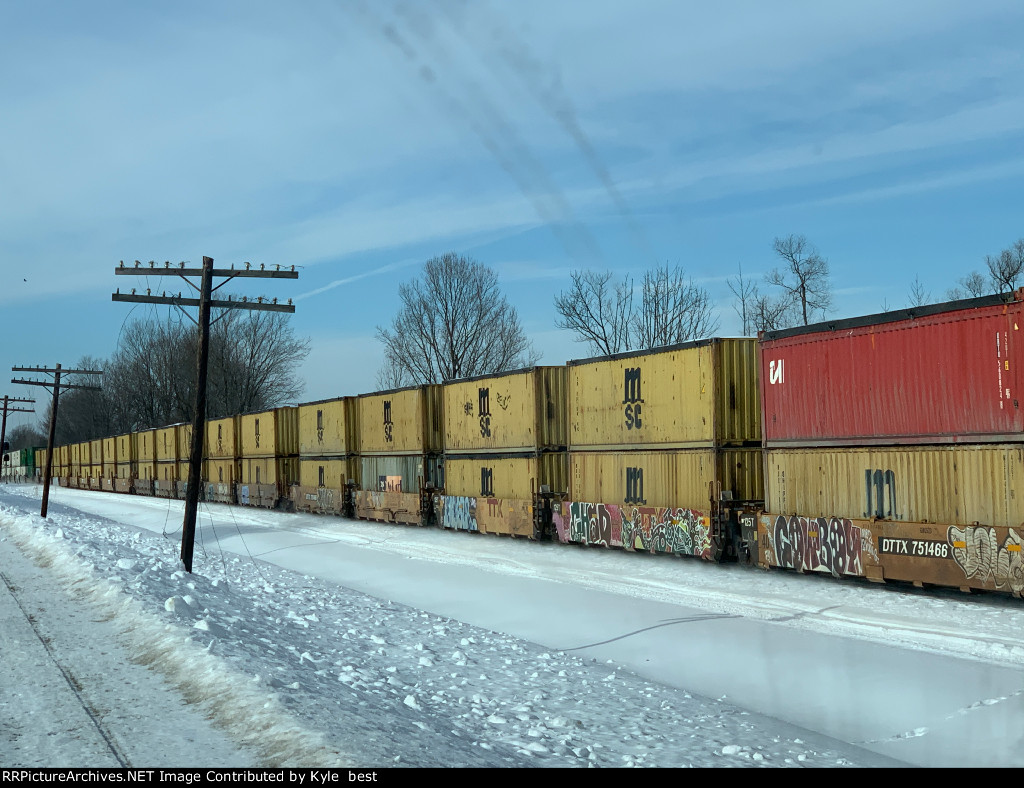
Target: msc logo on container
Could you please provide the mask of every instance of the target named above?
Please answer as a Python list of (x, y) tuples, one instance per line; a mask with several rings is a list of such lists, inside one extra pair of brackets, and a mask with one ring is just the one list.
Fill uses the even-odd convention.
[(393, 442), (393, 427), (391, 401), (383, 401), (384, 419), (384, 436), (386, 442)]
[(646, 504), (646, 500), (644, 496), (644, 472), (642, 468), (630, 467), (625, 468), (626, 475), (625, 482), (626, 491), (624, 499), (624, 503), (631, 504)]
[(626, 368), (624, 372), (625, 376), (624, 383), (624, 398), (622, 404), (625, 405), (624, 412), (627, 429), (642, 428), (641, 413), (643, 401), (641, 394), (641, 368)]
[(478, 411), (481, 437), (491, 437), (491, 432), (490, 426), (491, 418), (491, 414), (489, 406), (489, 388), (478, 388)]

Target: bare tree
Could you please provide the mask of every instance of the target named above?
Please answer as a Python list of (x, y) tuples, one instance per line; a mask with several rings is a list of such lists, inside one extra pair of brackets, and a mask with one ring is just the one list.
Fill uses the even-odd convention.
[(755, 292), (751, 306), (751, 324), (756, 332), (777, 330), (790, 327), (794, 324), (796, 312), (795, 306), (796, 302), (791, 298), (785, 297), (775, 298)]
[(931, 302), (931, 296), (930, 292), (926, 291), (918, 276), (916, 276), (910, 287), (908, 294), (908, 307), (919, 307), (927, 304)]
[(812, 312), (819, 311), (824, 315), (832, 306), (832, 297), (828, 261), (820, 255), (810, 242), (803, 235), (791, 235), (785, 238), (774, 238), (773, 250), (784, 262), (783, 269), (774, 269), (765, 276), (767, 283), (782, 289), (796, 304), (804, 325), (809, 324)]
[(411, 385), (414, 383), (407, 368), (396, 361), (392, 355), (388, 354), (376, 375), (376, 382), (378, 390), (387, 390), (400, 388)]
[(44, 447), (47, 445), (48, 437), (39, 427), (31, 425), (23, 424), (11, 428), (7, 434), (6, 439), (10, 446), (10, 450), (15, 451), (25, 448), (34, 447)]
[(508, 303), (499, 286), (497, 274), (490, 268), (469, 258), (451, 253), (426, 261), (421, 278), (399, 286), (400, 308), (389, 330), (378, 326), (376, 334), (385, 347), (385, 369), (389, 364), (400, 368), (413, 383), (430, 383), (504, 371), (535, 364), (539, 358), (521, 327), (517, 311)]
[(694, 283), (679, 266), (670, 267), (666, 265), (645, 273), (642, 288), (642, 298), (639, 313), (633, 317), (633, 346), (637, 349), (646, 349), (679, 343), (707, 336), (717, 331), (719, 323), (714, 314), (710, 297), (707, 291)]
[[(57, 426), (58, 443), (76, 442), (158, 426), (193, 420), (196, 382), (195, 326), (173, 315), (165, 320), (136, 320), (121, 333), (117, 350), (108, 362), (84, 358), (78, 366), (105, 371), (101, 381), (82, 381), (102, 385), (102, 391), (71, 390), (61, 394)], [(248, 411), (273, 407), (298, 397), (304, 384), (295, 375), (296, 368), (309, 352), (309, 340), (296, 338), (287, 317), (279, 313), (228, 311), (212, 326), (208, 372), (207, 418), (218, 418)]]
[(992, 289), (998, 293), (1009, 293), (1015, 289), (1024, 269), (1024, 239), (1020, 239), (1012, 246), (1003, 250), (996, 256), (987, 255), (985, 260), (989, 273)]
[(630, 349), (631, 342), (630, 327), (633, 311), (633, 281), (627, 275), (621, 283), (612, 284), (613, 272), (575, 271), (571, 275), (571, 288), (556, 295), (554, 303), (557, 314), (556, 327), (575, 332), (577, 341), (585, 342), (598, 354), (610, 355)]
[[(305, 385), (295, 374), (295, 370), (310, 351), (309, 339), (296, 338), (287, 315), (268, 311), (240, 312), (233, 309), (221, 314), (212, 331), (208, 385), (207, 417), (214, 418), (261, 409), (296, 400)], [(191, 419), (191, 406), (187, 411), (187, 420)], [(187, 402), (192, 402), (191, 393)]]
[(985, 295), (991, 292), (988, 282), (982, 274), (977, 271), (975, 271), (957, 281), (959, 285), (946, 291), (946, 297), (950, 300), (957, 300)]
[(573, 271), (571, 287), (555, 296), (556, 326), (575, 332), (577, 341), (585, 342), (598, 354), (609, 355), (633, 349), (648, 349), (682, 342), (709, 335), (719, 328), (708, 291), (693, 282), (680, 267), (665, 265), (645, 271), (641, 290), (640, 304), (636, 306), (633, 296), (633, 279), (628, 275), (615, 284), (612, 272)]
[(738, 264), (738, 275), (735, 279), (727, 278), (727, 284), (736, 298), (734, 308), (742, 321), (742, 331), (744, 336), (750, 336), (755, 329), (753, 318), (754, 314), (753, 309), (755, 301), (759, 295), (756, 283), (743, 277), (741, 264)]

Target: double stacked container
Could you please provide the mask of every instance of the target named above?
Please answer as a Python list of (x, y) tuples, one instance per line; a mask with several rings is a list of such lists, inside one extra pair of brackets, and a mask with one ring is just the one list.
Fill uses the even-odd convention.
[(566, 367), (537, 367), (452, 382), (443, 385), (444, 435), (444, 494), (435, 494), (435, 519), (438, 524), (448, 528), (522, 536), (539, 536), (544, 523), (534, 515), (545, 503), (540, 493), (565, 493), (568, 488)]
[(1024, 449), (1019, 370), (1024, 366), (1024, 306), (1016, 295), (999, 295), (764, 334), (760, 350), (766, 459), (766, 511), (757, 526), (761, 564), (852, 575), (1020, 593), (1024, 585), (1024, 564), (1021, 559), (1024, 515)]
[(208, 502), (234, 503), (236, 499), (236, 484), (240, 476), (239, 457), (239, 416), (229, 416), (219, 419), (207, 421), (205, 425), (206, 437), (206, 477), (205, 498)]
[(134, 433), (137, 462), (137, 471), (133, 484), (133, 488), (136, 494), (149, 495), (156, 495), (156, 490), (155, 484), (158, 477), (158, 469), (157, 454), (158, 442), (157, 429), (148, 429)]
[(90, 459), (89, 474), (89, 488), (95, 490), (101, 489), (103, 473), (103, 439), (95, 439), (89, 442)]
[(170, 498), (177, 498), (178, 465), (179, 457), (178, 443), (179, 425), (172, 425), (155, 429), (155, 438), (156, 472), (154, 486), (154, 494), (159, 497)]
[(355, 515), (360, 518), (388, 522), (418, 524), (431, 518), (433, 492), (443, 486), (441, 459), (443, 439), (443, 387), (434, 383), (358, 396), (357, 403), (360, 467), (359, 487), (354, 500)]
[(101, 487), (104, 491), (113, 492), (115, 488), (114, 481), (117, 474), (116, 445), (116, 438), (112, 436), (101, 440), (103, 461), (102, 462)]
[(137, 455), (136, 448), (137, 434), (129, 433), (114, 437), (115, 473), (114, 488), (117, 492), (129, 494), (132, 490), (132, 484), (138, 473)]
[(350, 486), (357, 488), (360, 470), (357, 454), (357, 399), (353, 397), (342, 397), (299, 405), (298, 411), (299, 437), (299, 485), (292, 490), (295, 507), (302, 511), (339, 514), (345, 513)]
[(290, 497), (290, 487), (298, 482), (298, 408), (294, 406), (285, 406), (270, 410), (238, 416), (239, 446), (241, 472), (237, 489), (238, 503), (269, 508), (275, 507), (282, 498)]
[(758, 506), (763, 499), (756, 340), (714, 338), (655, 350), (568, 362), (570, 499), (554, 519), (560, 541), (699, 556), (719, 560), (733, 535), (726, 524), (731, 513), (744, 506)]

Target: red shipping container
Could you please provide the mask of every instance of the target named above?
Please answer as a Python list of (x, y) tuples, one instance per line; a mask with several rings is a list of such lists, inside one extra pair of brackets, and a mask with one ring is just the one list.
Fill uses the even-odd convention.
[(761, 396), (764, 440), (767, 447), (800, 446), (970, 443), (1023, 440), (1024, 426), (1018, 372), (1024, 365), (1024, 339), (1020, 336), (1024, 323), (1024, 289), (1011, 293), (764, 333), (760, 345)]

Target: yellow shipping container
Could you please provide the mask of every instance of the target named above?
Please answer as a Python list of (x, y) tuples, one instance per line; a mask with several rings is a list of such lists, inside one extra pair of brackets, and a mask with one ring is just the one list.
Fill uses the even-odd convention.
[(239, 416), (231, 416), (206, 422), (206, 442), (207, 456), (212, 460), (227, 460), (232, 461), (240, 455), (238, 441), (239, 435), (238, 424)]
[(238, 428), (240, 433), (239, 456), (243, 458), (253, 458), (294, 457), (298, 455), (298, 407), (286, 406), (270, 410), (239, 416)]
[(537, 449), (564, 450), (567, 442), (567, 367), (535, 367), (527, 369), (447, 383), (443, 385), (444, 447), (446, 452), (512, 451)]
[(323, 457), (344, 456), (356, 453), (358, 444), (356, 415), (358, 399), (351, 396), (298, 405), (299, 456)]
[(758, 445), (761, 439), (756, 339), (708, 339), (668, 348), (569, 362), (568, 380), (570, 433), (569, 450), (662, 449)]
[(358, 397), (359, 454), (392, 454), (440, 452), (443, 444), (443, 399), (442, 386), (432, 384), (364, 395)]
[(177, 461), (187, 461), (190, 457), (192, 441), (192, 435), (193, 429), (191, 423), (181, 423), (175, 425), (177, 456)]
[(116, 466), (117, 462), (116, 449), (116, 438), (112, 436), (102, 439), (102, 455), (103, 459), (102, 466), (102, 476), (106, 479), (112, 479), (116, 477)]
[(582, 502), (693, 509), (706, 512), (710, 509), (712, 483), (720, 484), (723, 501), (748, 502), (763, 502), (764, 487), (760, 449), (690, 449), (673, 451), (626, 452), (570, 452), (569, 500)]
[(138, 469), (137, 478), (145, 480), (153, 480), (157, 478), (156, 468), (158, 440), (157, 436), (158, 430), (150, 429), (135, 433)]
[(774, 514), (859, 519), (883, 518), (897, 521), (962, 525), (980, 523), (992, 526), (1017, 527), (1024, 521), (1024, 447), (1019, 444), (797, 449), (774, 449), (765, 451), (766, 510)]
[(568, 454), (555, 452), (529, 456), (511, 456), (499, 455), (468, 457), (446, 455), (444, 466), (444, 491), (447, 496), (494, 498), (505, 500), (531, 501), (542, 485), (547, 485), (551, 491), (564, 492), (568, 489)]
[(231, 485), (238, 480), (239, 473), (237, 460), (224, 458), (211, 458), (205, 462), (207, 481), (211, 483)]
[(156, 462), (177, 462), (179, 456), (177, 442), (178, 434), (177, 425), (168, 426), (155, 429), (155, 441), (156, 447), (155, 456)]
[(299, 480), (298, 458), (283, 458), (267, 457), (265, 458), (242, 458), (240, 462), (241, 470), (240, 483), (246, 485), (276, 485), (281, 495), (287, 494), (289, 485), (297, 484)]
[(347, 458), (299, 458), (299, 485), (292, 488), (292, 497), (297, 509), (312, 512), (341, 514), (344, 509), (346, 482), (357, 479), (359, 462), (355, 456)]
[(338, 459), (316, 458), (312, 459), (300, 458), (299, 463), (299, 475), (298, 482), (301, 487), (312, 489), (324, 487), (336, 490), (343, 490), (349, 480), (358, 481), (359, 461), (355, 458)]
[(135, 462), (137, 454), (136, 449), (136, 435), (132, 433), (116, 436), (115, 440), (115, 460), (117, 464), (131, 463)]
[(99, 479), (103, 477), (103, 457), (104, 441), (101, 439), (96, 439), (89, 442), (90, 463), (88, 476), (95, 479)]

